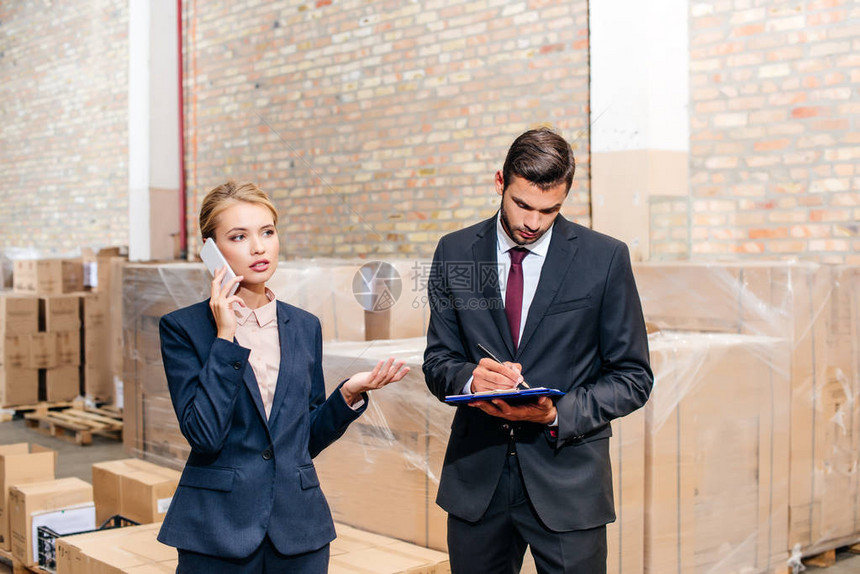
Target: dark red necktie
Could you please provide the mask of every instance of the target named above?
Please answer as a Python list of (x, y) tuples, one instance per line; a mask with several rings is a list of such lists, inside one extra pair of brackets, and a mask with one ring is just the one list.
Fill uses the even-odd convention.
[(518, 348), (523, 298), (523, 278), (522, 261), (529, 252), (528, 248), (516, 247), (508, 251), (511, 260), (511, 264), (506, 285), (505, 306), (505, 310), (511, 333), (514, 351)]

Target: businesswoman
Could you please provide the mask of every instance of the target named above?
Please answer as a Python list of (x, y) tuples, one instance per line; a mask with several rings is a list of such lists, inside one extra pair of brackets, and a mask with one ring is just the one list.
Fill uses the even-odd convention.
[[(373, 371), (354, 374), (326, 399), (322, 368), (322, 338), (319, 320), (311, 314), (276, 299), (265, 283), (273, 276), (278, 260), (277, 212), (265, 194), (253, 184), (228, 182), (207, 193), (200, 211), (200, 228), (204, 241), (214, 241), (237, 276), (222, 287), (226, 269), (220, 269), (211, 283), (211, 299), (165, 315), (160, 324), (162, 354), (173, 406), (191, 451), (158, 538), (161, 542), (178, 548), (180, 573), (326, 573), (330, 543), (335, 536), (332, 518), (311, 459), (340, 436), (368, 406), (368, 392), (401, 379), (409, 370), (391, 359), (379, 363)], [(238, 291), (230, 296), (231, 287), (238, 282)]]

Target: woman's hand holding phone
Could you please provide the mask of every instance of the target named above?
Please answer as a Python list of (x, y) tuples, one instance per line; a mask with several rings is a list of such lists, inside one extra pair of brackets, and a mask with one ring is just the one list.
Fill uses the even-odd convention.
[(392, 357), (385, 361), (380, 361), (372, 371), (358, 373), (349, 378), (341, 387), (341, 392), (346, 402), (351, 406), (357, 402), (363, 392), (379, 389), (391, 383), (399, 381), (410, 371), (410, 367), (404, 367), (405, 361), (395, 361)]
[(210, 307), (217, 326), (217, 337), (233, 342), (237, 326), (236, 318), (232, 308), (232, 303), (237, 303), (241, 306), (245, 306), (244, 301), (236, 295), (230, 294), (234, 285), (240, 283), (243, 277), (237, 276), (228, 281), (222, 286), (222, 282), (227, 272), (226, 266), (219, 269), (215, 274), (211, 283)]

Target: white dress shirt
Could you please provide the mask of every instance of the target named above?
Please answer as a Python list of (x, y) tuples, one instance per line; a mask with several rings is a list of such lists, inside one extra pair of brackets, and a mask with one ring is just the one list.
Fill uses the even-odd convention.
[[(520, 246), (509, 237), (502, 224), (499, 211), (496, 218), (497, 246), (496, 255), (501, 301), (505, 301), (508, 274), (511, 266), (510, 257), (507, 252), (516, 247), (525, 247), (530, 253), (522, 260), (523, 278), (523, 294), (521, 314), (520, 329), (518, 340), (522, 341), (522, 336), (527, 320), (529, 308), (534, 298), (539, 281), (543, 265), (546, 259), (554, 225), (549, 228), (544, 235), (532, 244)], [(463, 390), (463, 394), (471, 394), (472, 377), (470, 377)]]

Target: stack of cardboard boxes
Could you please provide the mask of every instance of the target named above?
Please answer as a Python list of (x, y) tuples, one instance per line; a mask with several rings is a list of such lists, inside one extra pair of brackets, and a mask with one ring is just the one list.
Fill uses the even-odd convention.
[[(162, 521), (179, 481), (179, 472), (136, 459), (111, 461), (93, 465), (93, 484), (74, 478), (54, 479), (57, 452), (34, 445), (0, 445), (0, 485), (3, 495), (0, 499), (0, 543), (5, 550), (10, 550), (16, 562), (29, 567), (37, 566), (42, 553), (43, 558), (51, 556), (50, 546), (57, 564), (57, 572), (63, 571), (60, 567), (63, 535), (92, 531), (116, 515), (144, 524)], [(62, 536), (40, 549), (38, 539), (38, 526), (47, 526)], [(122, 529), (108, 531), (104, 540), (121, 535)], [(66, 570), (68, 572), (92, 572), (96, 570)], [(156, 545), (153, 534), (150, 546)], [(174, 555), (176, 550), (166, 549)], [(101, 548), (110, 553), (110, 548)]]
[[(787, 540), (783, 549), (786, 554), (796, 548), (805, 556), (860, 540), (860, 500), (858, 496), (860, 389), (860, 355), (856, 334), (860, 325), (858, 268), (825, 266), (809, 263), (746, 262), (721, 264), (693, 263), (638, 264), (635, 270), (646, 318), (661, 328), (672, 331), (687, 330), (699, 334), (733, 334), (743, 337), (739, 351), (728, 354), (723, 362), (730, 367), (733, 381), (746, 376), (732, 366), (744, 352), (757, 348), (751, 337), (761, 336), (783, 340), (787, 353), (757, 353), (770, 364), (766, 378), (773, 383), (772, 420), (786, 420), (771, 428), (775, 471), (780, 469), (780, 458), (787, 458)], [(707, 407), (725, 418), (738, 413), (729, 384), (723, 383), (726, 395)], [(771, 521), (760, 526), (778, 533), (784, 529), (782, 510), (769, 513)], [(779, 510), (783, 494), (780, 474), (774, 474), (773, 508)], [(761, 380), (736, 391), (754, 395), (761, 391)], [(647, 409), (656, 409), (660, 403), (660, 379)], [(778, 430), (788, 424), (789, 443), (782, 446)], [(652, 547), (662, 535), (654, 526), (646, 543)], [(657, 516), (661, 508), (649, 504), (649, 519)], [(784, 378), (788, 381), (787, 389), (776, 383)], [(725, 545), (723, 553), (740, 546)], [(650, 427), (649, 437), (660, 431)], [(721, 428), (713, 421), (715, 431)]]
[(98, 259), (98, 285), (85, 292), (84, 265), (81, 260), (19, 260), (14, 263), (14, 291), (0, 294), (0, 406), (28, 405), (38, 401), (67, 401), (82, 394), (93, 400), (112, 402), (114, 395), (113, 360), (116, 337), (111, 337), (111, 271), (115, 260), (122, 260), (111, 250), (100, 252)]
[[(856, 267), (836, 267), (807, 263), (637, 263), (635, 271), (646, 319), (657, 331), (650, 336), (656, 389), (646, 409), (613, 423), (612, 454), (618, 521), (609, 527), (609, 572), (693, 572), (708, 568), (758, 572), (780, 571), (795, 544), (806, 554), (860, 539), (858, 476), (860, 443), (860, 272)], [(453, 409), (439, 403), (426, 390), (420, 368), (424, 345), (422, 337), (365, 344), (361, 306), (351, 303), (350, 277), (363, 262), (318, 265), (310, 260), (283, 263), (271, 284), (278, 297), (323, 316), (324, 366), (329, 392), (345, 377), (389, 355), (405, 359), (414, 369), (407, 379), (375, 396), (372, 408), (316, 460), (324, 490), (338, 521), (444, 550), (444, 516), (434, 502)], [(159, 463), (180, 466), (188, 452), (172, 411), (158, 351), (157, 322), (162, 314), (208, 297), (208, 278), (202, 266), (137, 266), (126, 279), (125, 292), (133, 309), (126, 322), (126, 365), (136, 371), (132, 387), (143, 390), (145, 409), (138, 412), (140, 433), (129, 445), (135, 453), (160, 455)], [(428, 315), (423, 293), (429, 261), (396, 266), (404, 279), (401, 298), (389, 313), (391, 335), (424, 335)]]

